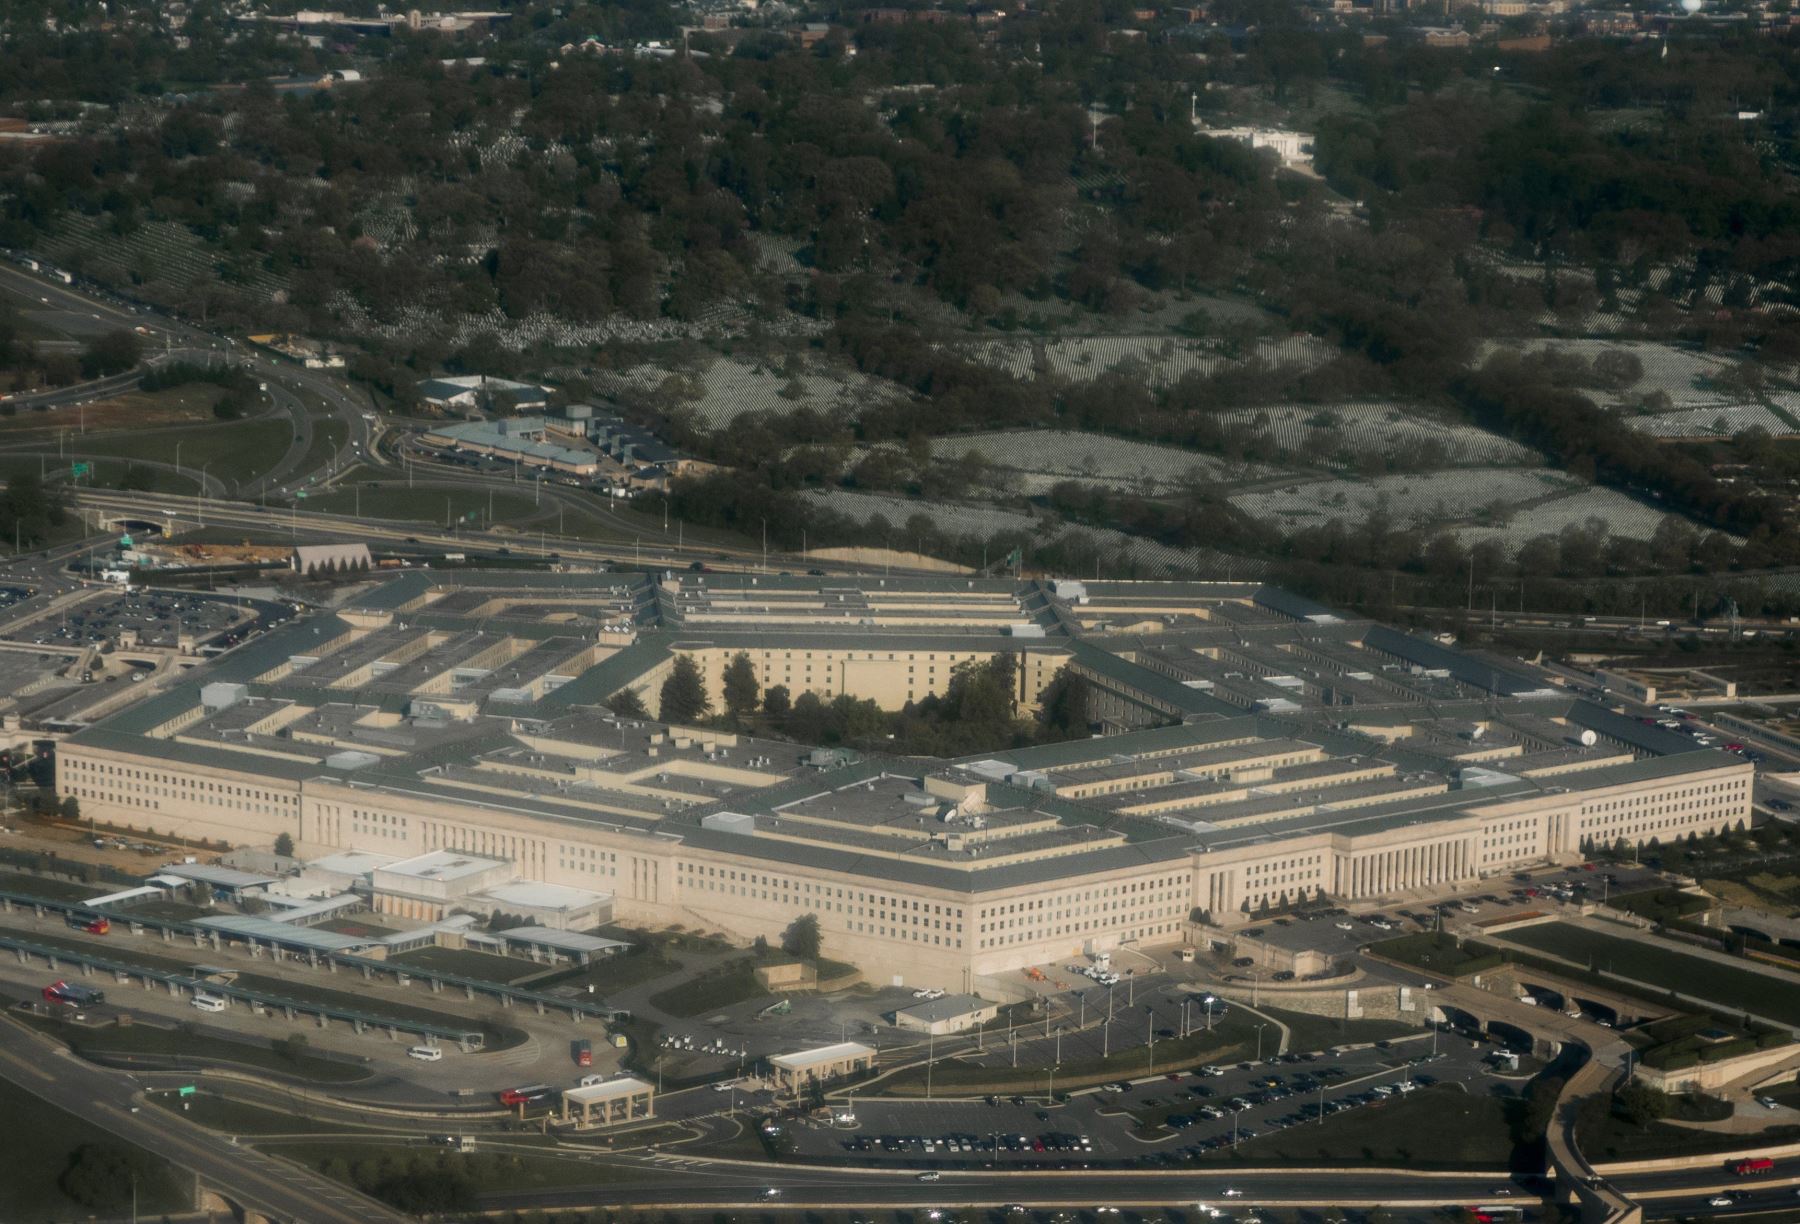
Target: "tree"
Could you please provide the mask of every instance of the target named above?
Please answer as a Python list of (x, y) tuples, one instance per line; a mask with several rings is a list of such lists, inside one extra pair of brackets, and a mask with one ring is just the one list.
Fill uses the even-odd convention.
[(785, 685), (773, 685), (763, 693), (763, 708), (765, 713), (772, 718), (781, 718), (786, 716), (792, 708), (789, 690)]
[(624, 718), (646, 719), (650, 716), (640, 694), (636, 690), (627, 688), (614, 693), (605, 703), (615, 715)]
[(78, 799), (72, 795), (62, 798), (61, 805), (61, 813), (64, 821), (75, 822), (79, 821), (81, 814)]
[(141, 354), (141, 345), (138, 337), (129, 330), (115, 329), (91, 340), (83, 349), (80, 360), (81, 370), (84, 376), (92, 378), (128, 370), (137, 365)]
[(754, 713), (758, 705), (760, 690), (754, 664), (746, 652), (741, 651), (734, 655), (724, 670), (722, 680), (723, 698), (727, 709), (735, 719)]
[(670, 674), (664, 681), (659, 694), (659, 717), (661, 721), (675, 723), (691, 723), (705, 716), (710, 708), (710, 702), (698, 667), (690, 656), (679, 653), (675, 658)]
[(145, 1189), (161, 1180), (160, 1171), (137, 1152), (109, 1142), (83, 1144), (74, 1151), (58, 1182), (64, 1194), (81, 1205), (98, 1211), (111, 1212), (128, 1206), (132, 1200), (134, 1184)]
[(786, 953), (806, 961), (816, 961), (820, 955), (822, 940), (818, 915), (809, 912), (798, 917), (783, 931), (780, 944)]
[(1641, 1128), (1668, 1115), (1670, 1104), (1666, 1093), (1634, 1081), (1621, 1088), (1616, 1097), (1616, 1102), (1620, 1115), (1633, 1125)]
[(277, 837), (274, 844), (274, 853), (279, 856), (286, 857), (292, 857), (294, 853), (294, 844), (291, 835), (284, 830)]

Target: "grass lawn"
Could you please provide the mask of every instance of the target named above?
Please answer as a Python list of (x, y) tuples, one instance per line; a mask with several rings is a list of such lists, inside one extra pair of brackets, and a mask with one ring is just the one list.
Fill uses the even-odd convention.
[[(45, 474), (51, 482), (66, 485), (70, 470), (67, 458), (59, 462), (54, 456), (42, 462), (36, 456), (0, 455), (0, 482), (21, 474)], [(92, 463), (93, 475), (81, 477), (82, 487), (118, 488), (128, 465), (124, 459), (91, 460), (84, 456), (83, 461)], [(61, 526), (51, 528), (48, 540), (26, 545), (27, 552), (50, 545), (70, 543), (89, 538), (90, 533), (80, 516), (71, 511)], [(145, 469), (151, 492), (192, 493), (198, 482), (176, 478), (172, 472), (163, 472), (157, 469)], [(1, 547), (10, 555), (11, 545), (10, 538)]]
[(358, 938), (381, 938), (397, 933), (396, 929), (380, 926), (355, 919), (339, 918), (319, 924), (314, 928)]
[[(403, 1159), (421, 1157), (444, 1160), (446, 1169), (467, 1176), (474, 1194), (517, 1193), (523, 1191), (635, 1182), (654, 1175), (600, 1163), (587, 1156), (552, 1157), (504, 1151), (483, 1151), (470, 1154), (434, 1153), (400, 1145), (375, 1145), (368, 1141), (313, 1142), (309, 1140), (272, 1142), (266, 1145), (269, 1152), (291, 1159), (353, 1186), (359, 1185), (358, 1172), (369, 1173), (367, 1166), (384, 1158)], [(365, 1181), (359, 1188), (371, 1189)]]
[[(1210, 1030), (1156, 1043), (1154, 1071), (1163, 1073), (1204, 1063), (1230, 1061), (1255, 1048), (1254, 1024), (1245, 1013), (1229, 1016)], [(973, 1092), (1047, 1091), (1050, 1085), (1045, 1067), (988, 1066), (952, 1060), (937, 1062), (930, 1075), (934, 1093), (954, 1089)], [(1088, 1086), (1114, 1078), (1142, 1076), (1152, 1068), (1144, 1047), (1138, 1046), (1107, 1057), (1065, 1061), (1055, 1075), (1056, 1090)], [(924, 1094), (927, 1070), (919, 1065), (879, 1081), (879, 1089), (899, 1095)]]
[(1640, 1128), (1615, 1115), (1582, 1117), (1577, 1140), (1584, 1155), (1591, 1161), (1630, 1160), (1692, 1155), (1714, 1152), (1726, 1153), (1752, 1147), (1800, 1141), (1800, 1126), (1779, 1126), (1752, 1135), (1702, 1131), (1661, 1122), (1652, 1122)]
[(509, 984), (544, 967), (525, 959), (501, 956), (473, 950), (426, 947), (389, 958), (391, 963), (439, 971), (496, 983)]
[(1320, 1165), (1367, 1164), (1423, 1168), (1508, 1167), (1513, 1149), (1507, 1117), (1508, 1103), (1488, 1096), (1472, 1096), (1448, 1085), (1418, 1091), (1403, 1098), (1341, 1112), (1318, 1123), (1299, 1126), (1241, 1143), (1234, 1152), (1222, 1148), (1216, 1157), (1246, 1164), (1285, 1163)]
[(44, 946), (108, 959), (125, 965), (163, 972), (190, 972), (194, 966), (192, 962), (140, 952), (130, 936), (117, 934), (90, 940), (77, 940), (59, 935), (11, 928), (0, 928), (0, 936), (32, 942)]
[(1454, 977), (1498, 962), (1492, 953), (1459, 946), (1454, 936), (1441, 932), (1422, 932), (1369, 944), (1369, 951), (1377, 956)]
[[(66, 1043), (84, 1057), (124, 1056), (152, 1056), (238, 1064), (318, 1083), (345, 1084), (369, 1079), (371, 1072), (358, 1064), (307, 1054), (289, 1059), (267, 1045), (221, 1037), (215, 1032), (189, 1034), (180, 1029), (141, 1024), (94, 1029), (66, 1024), (52, 1018), (26, 1017), (27, 1022)], [(110, 1002), (128, 1005), (128, 999), (114, 993)]]
[(171, 900), (151, 900), (132, 905), (122, 916), (153, 918), (167, 921), (184, 922), (200, 917), (212, 915), (218, 911), (204, 907)]
[(196, 382), (152, 392), (136, 390), (105, 400), (0, 415), (0, 440), (11, 441), (47, 436), (53, 444), (59, 431), (67, 430), (71, 446), (79, 446), (89, 436), (107, 432), (212, 420), (212, 408), (225, 394), (225, 389), (214, 384)]
[(1729, 1012), (1749, 1012), (1791, 1025), (1800, 1025), (1800, 988), (1789, 979), (1735, 967), (1701, 957), (1558, 923), (1525, 928), (1507, 933), (1507, 940), (1605, 972), (1614, 973), (1659, 988), (1678, 987), (1682, 993), (1709, 1001)]
[(679, 963), (662, 955), (655, 948), (646, 946), (633, 951), (600, 959), (583, 966), (560, 968), (532, 981), (533, 989), (546, 989), (554, 985), (575, 984), (581, 986), (592, 985), (601, 997), (675, 972), (681, 968)]
[(119, 889), (105, 884), (90, 885), (72, 881), (19, 873), (5, 872), (0, 874), (0, 891), (10, 892), (57, 901), (79, 901)]
[(1288, 1026), (1291, 1032), (1289, 1048), (1294, 1051), (1313, 1051), (1346, 1044), (1378, 1041), (1419, 1034), (1427, 1030), (1404, 1022), (1378, 1019), (1338, 1019), (1259, 1006), (1258, 1010)]
[(179, 1098), (172, 1092), (159, 1091), (148, 1095), (151, 1103), (172, 1113), (183, 1113), (189, 1121), (211, 1129), (239, 1136), (282, 1134), (335, 1134), (343, 1131), (361, 1129), (344, 1123), (320, 1121), (230, 1100), (202, 1091), (186, 1098)]
[[(406, 488), (403, 478), (387, 485), (337, 489), (321, 494), (310, 494), (300, 502), (301, 509), (340, 514), (358, 513), (365, 518), (426, 522), (442, 527), (449, 517), (470, 530), (479, 530), (489, 525), (490, 495), (486, 490), (460, 489)], [(530, 516), (536, 509), (530, 496), (496, 489), (491, 496), (493, 521), (503, 523)]]
[(343, 445), (347, 437), (348, 430), (345, 423), (334, 418), (313, 419), (311, 441), (294, 473), (295, 477), (302, 478), (324, 467), (328, 461)]
[(94, 456), (120, 456), (174, 464), (179, 444), (182, 469), (207, 469), (212, 477), (229, 481), (245, 481), (273, 468), (285, 452), (293, 437), (291, 422), (284, 416), (231, 423), (217, 422), (203, 426), (149, 430), (127, 436), (87, 439), (78, 450), (82, 460)]
[(523, 1033), (499, 1024), (390, 1001), (384, 997), (351, 993), (360, 977), (342, 971), (332, 977), (348, 989), (338, 990), (250, 973), (239, 974), (236, 985), (302, 1003), (308, 1002), (362, 1013), (401, 1024), (412, 1023), (427, 1024), (471, 1030), (488, 1029), (488, 1049), (501, 1049), (523, 1040)]
[(74, 1152), (84, 1144), (97, 1144), (128, 1151), (151, 1175), (138, 1181), (139, 1217), (192, 1209), (192, 1200), (182, 1184), (186, 1180), (159, 1159), (129, 1145), (76, 1116), (52, 1106), (8, 1082), (0, 1081), (0, 1117), (8, 1118), (6, 1158), (0, 1165), (0, 1218), (14, 1224), (87, 1218), (95, 1209), (110, 1214), (130, 1207), (128, 1182), (123, 1201), (93, 1208), (73, 1200), (57, 1185)]
[(649, 1002), (656, 1008), (676, 1017), (693, 1017), (749, 1000), (766, 999), (771, 997), (757, 981), (754, 974), (756, 962), (750, 958), (744, 958), (699, 975), (650, 996)]

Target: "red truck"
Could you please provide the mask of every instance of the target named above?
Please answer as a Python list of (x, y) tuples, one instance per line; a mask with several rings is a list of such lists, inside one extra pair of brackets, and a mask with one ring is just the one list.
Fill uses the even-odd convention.
[(96, 916), (77, 914), (68, 914), (67, 919), (67, 925), (72, 929), (100, 935), (108, 934), (110, 930), (110, 919), (104, 916)]
[(1741, 1159), (1735, 1162), (1730, 1166), (1733, 1173), (1739, 1176), (1750, 1176), (1771, 1173), (1774, 1169), (1774, 1161), (1766, 1157)]
[(573, 1055), (576, 1065), (580, 1067), (592, 1067), (592, 1047), (590, 1039), (579, 1039), (573, 1042)]

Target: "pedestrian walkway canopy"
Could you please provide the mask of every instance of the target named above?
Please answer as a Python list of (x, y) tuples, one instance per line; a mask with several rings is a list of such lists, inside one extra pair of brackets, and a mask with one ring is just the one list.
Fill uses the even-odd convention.
[(629, 947), (628, 943), (575, 932), (535, 926), (524, 926), (493, 932), (495, 936), (512, 946), (540, 949), (568, 957), (582, 964), (617, 953)]

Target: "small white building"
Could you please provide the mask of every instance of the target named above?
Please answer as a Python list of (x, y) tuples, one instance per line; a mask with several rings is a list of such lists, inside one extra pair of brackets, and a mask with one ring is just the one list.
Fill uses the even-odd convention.
[(1254, 149), (1269, 149), (1276, 153), (1282, 167), (1290, 169), (1310, 169), (1313, 161), (1313, 134), (1293, 130), (1250, 126), (1212, 129), (1201, 126), (1199, 130), (1200, 134), (1217, 139), (1229, 139), (1248, 144)]
[(441, 920), (466, 897), (512, 880), (513, 868), (509, 862), (446, 850), (439, 850), (379, 866), (370, 874), (375, 912), (428, 921)]
[(999, 1005), (968, 994), (957, 994), (930, 1000), (897, 1010), (894, 1014), (894, 1025), (904, 1030), (939, 1035), (951, 1034), (978, 1028), (998, 1016)]
[(770, 1058), (771, 1074), (770, 1078), (777, 1093), (797, 1094), (814, 1083), (824, 1083), (873, 1068), (876, 1054), (874, 1048), (854, 1042), (843, 1042)]

